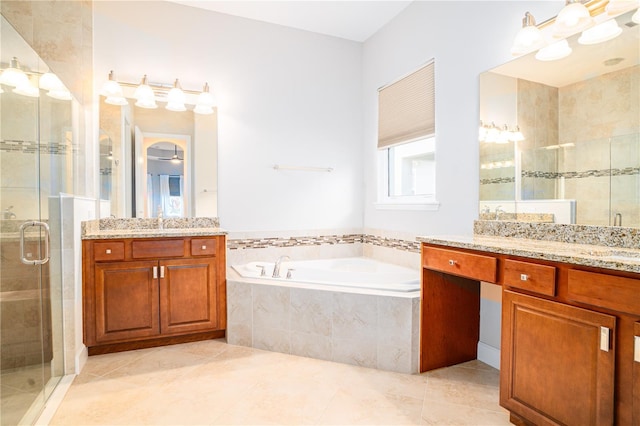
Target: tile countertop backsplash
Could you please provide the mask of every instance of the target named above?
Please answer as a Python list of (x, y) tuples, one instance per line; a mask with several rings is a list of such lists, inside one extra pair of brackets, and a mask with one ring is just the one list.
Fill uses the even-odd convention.
[(163, 226), (160, 230), (157, 218), (109, 218), (82, 222), (82, 239), (102, 239), (135, 238), (172, 237), (195, 236), (206, 236), (227, 235), (226, 231), (220, 229), (218, 218), (211, 218), (198, 217), (194, 218), (163, 218)]
[(487, 221), (475, 221), (474, 226), (474, 234), (465, 236), (421, 236), (416, 239), (421, 242), (488, 252), (602, 268), (629, 272), (640, 273), (640, 229), (632, 228), (602, 227), (596, 226)]

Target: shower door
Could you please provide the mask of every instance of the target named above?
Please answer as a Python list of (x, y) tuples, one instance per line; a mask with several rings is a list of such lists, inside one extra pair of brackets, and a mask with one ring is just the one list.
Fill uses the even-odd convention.
[(68, 184), (67, 171), (70, 158), (64, 148), (71, 108), (69, 101), (47, 99), (45, 90), (37, 90), (39, 76), (47, 70), (45, 64), (2, 16), (0, 23), (0, 69), (5, 70), (15, 56), (21, 70), (26, 71), (30, 85), (36, 89), (29, 97), (22, 91), (14, 92), (12, 85), (0, 84), (0, 101), (0, 400), (0, 425), (31, 424), (36, 420), (63, 373), (64, 366), (63, 353), (60, 241), (60, 187)]

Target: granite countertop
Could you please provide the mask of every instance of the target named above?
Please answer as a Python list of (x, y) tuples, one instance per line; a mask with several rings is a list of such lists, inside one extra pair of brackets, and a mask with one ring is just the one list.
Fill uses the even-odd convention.
[(555, 241), (539, 240), (474, 234), (465, 236), (421, 236), (416, 238), (419, 242), (459, 248), (545, 260), (629, 272), (640, 273), (640, 249), (610, 247), (601, 245), (568, 243)]
[(137, 218), (109, 218), (82, 222), (82, 240), (97, 239), (143, 238), (181, 237), (198, 236), (214, 236), (225, 235), (228, 233), (219, 227), (219, 222), (217, 218), (175, 218), (163, 219), (162, 228), (160, 227), (157, 219)]
[(83, 234), (81, 238), (85, 240), (92, 239), (109, 239), (132, 238), (148, 238), (171, 237), (206, 236), (213, 236), (226, 235), (227, 232), (219, 228), (178, 228), (174, 229), (142, 229), (120, 230), (99, 230), (96, 232)]

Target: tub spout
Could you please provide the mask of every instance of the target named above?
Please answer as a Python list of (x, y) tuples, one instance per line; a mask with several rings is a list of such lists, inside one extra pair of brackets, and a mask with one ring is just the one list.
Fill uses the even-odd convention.
[(276, 262), (275, 262), (273, 271), (272, 278), (280, 278), (280, 266), (282, 261), (286, 259), (290, 259), (290, 257), (288, 256), (280, 256)]

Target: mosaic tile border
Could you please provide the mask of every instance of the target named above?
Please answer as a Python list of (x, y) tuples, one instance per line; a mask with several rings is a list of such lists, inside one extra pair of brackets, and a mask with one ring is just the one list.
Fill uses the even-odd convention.
[(579, 244), (599, 245), (608, 247), (629, 248), (637, 249), (640, 245), (640, 228), (566, 224), (560, 224), (521, 222), (491, 221), (475, 220), (474, 225), (474, 234), (478, 235), (550, 241)]
[[(560, 179), (558, 178), (573, 179), (580, 179), (592, 177), (625, 176), (631, 176), (640, 174), (640, 167), (627, 167), (625, 168), (597, 169), (578, 172), (554, 172), (532, 171), (523, 170), (520, 175), (525, 178)], [(515, 177), (502, 177), (498, 178), (484, 179), (479, 180), (481, 185), (493, 184), (510, 183), (515, 182)]]
[(78, 151), (78, 147), (68, 142), (57, 143), (53, 142), (50, 143), (34, 141), (10, 140), (0, 140), (0, 152), (8, 152), (30, 154), (34, 154), (38, 152), (45, 154), (58, 155), (65, 155), (79, 152)]
[(307, 236), (297, 237), (277, 237), (246, 239), (231, 239), (227, 240), (227, 249), (232, 250), (259, 249), (274, 247), (278, 248), (304, 246), (330, 245), (363, 243), (381, 247), (393, 248), (399, 250), (420, 253), (420, 243), (417, 241), (412, 241), (382, 237), (368, 234), (345, 234), (343, 235)]

